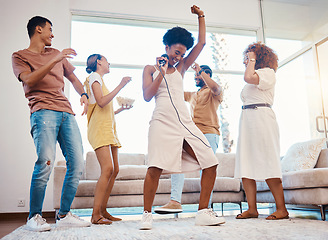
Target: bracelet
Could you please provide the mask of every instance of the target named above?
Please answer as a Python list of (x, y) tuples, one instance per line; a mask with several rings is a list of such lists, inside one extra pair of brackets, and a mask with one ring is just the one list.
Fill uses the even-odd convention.
[(252, 59), (254, 58), (250, 59), (249, 60), (249, 61), (256, 62), (256, 59)]
[(202, 71), (203, 73), (204, 71), (202, 68), (198, 73), (198, 75), (201, 75)]
[(88, 99), (89, 99), (89, 95), (88, 97), (87, 93), (82, 93), (81, 96), (81, 98), (84, 94), (87, 98)]
[(200, 18), (204, 18), (206, 16), (204, 15), (200, 15), (199, 17), (198, 15), (198, 20)]

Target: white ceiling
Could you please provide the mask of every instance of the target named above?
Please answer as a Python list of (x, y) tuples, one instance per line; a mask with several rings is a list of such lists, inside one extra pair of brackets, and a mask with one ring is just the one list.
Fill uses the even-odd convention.
[(273, 37), (294, 39), (307, 40), (315, 40), (312, 38), (319, 38), (328, 34), (328, 0), (263, 0), (262, 2), (264, 18), (265, 33), (267, 37)]
[(266, 2), (267, 1), (275, 2), (288, 3), (302, 5), (307, 5), (307, 6), (315, 4), (317, 5), (319, 4), (323, 4), (327, 2), (327, 0), (262, 0)]

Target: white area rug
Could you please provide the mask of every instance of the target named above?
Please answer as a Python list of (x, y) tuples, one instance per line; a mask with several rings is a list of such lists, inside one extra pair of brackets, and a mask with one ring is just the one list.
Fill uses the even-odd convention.
[(137, 239), (150, 240), (162, 239), (169, 240), (192, 239), (225, 239), (236, 239), (240, 240), (267, 239), (273, 240), (280, 239), (319, 239), (321, 240), (328, 239), (328, 221), (314, 220), (293, 218), (284, 220), (270, 221), (265, 220), (264, 215), (256, 219), (236, 220), (234, 216), (229, 216), (225, 217), (226, 223), (220, 226), (205, 227), (194, 225), (195, 218), (163, 219), (155, 219), (152, 230), (142, 231), (138, 229), (139, 225), (139, 221), (129, 221), (115, 222), (111, 225), (105, 226), (96, 225), (86, 228), (57, 228), (52, 224), (52, 231), (38, 233), (26, 230), (24, 225), (3, 238), (3, 240), (35, 239), (39, 240), (62, 239), (67, 239), (71, 240), (78, 239), (99, 240), (104, 239), (130, 239), (139, 240)]

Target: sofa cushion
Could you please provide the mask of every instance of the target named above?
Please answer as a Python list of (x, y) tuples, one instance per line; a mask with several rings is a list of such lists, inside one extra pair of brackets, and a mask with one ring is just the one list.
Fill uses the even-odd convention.
[(328, 149), (322, 149), (319, 155), (317, 163), (315, 166), (315, 168), (328, 168)]
[(216, 153), (216, 156), (219, 162), (217, 169), (217, 176), (220, 177), (234, 177), (235, 159), (235, 153)]
[(120, 153), (119, 156), (119, 162), (120, 166), (123, 165), (145, 165), (145, 154), (129, 153)]
[[(143, 189), (144, 179), (138, 180), (125, 180), (115, 181), (111, 194), (111, 196), (118, 195), (138, 195), (143, 194)], [(221, 192), (238, 192), (241, 190), (240, 181), (237, 179), (220, 177), (216, 179), (214, 191)], [(76, 194), (76, 197), (94, 197), (94, 191), (96, 186), (97, 180), (80, 180)], [(184, 183), (183, 192), (189, 192), (187, 193), (196, 192), (200, 192), (200, 178), (187, 178)], [(160, 179), (159, 184), (156, 194), (171, 194), (171, 179)]]
[(320, 152), (322, 148), (326, 141), (326, 140), (327, 139), (324, 138), (320, 139), (316, 139), (305, 142), (302, 142), (294, 144), (289, 148), (286, 154), (283, 158), (281, 162), (282, 173), (283, 172), (297, 171), (299, 170), (312, 169), (316, 165), (318, 158)]
[[(112, 196), (114, 195), (118, 195), (129, 194), (127, 195), (143, 194), (143, 184), (144, 180), (132, 180), (134, 181), (128, 180), (124, 180), (120, 181), (115, 181), (111, 194)], [(97, 182), (97, 180), (80, 180), (77, 190), (75, 197), (94, 197), (94, 192)]]
[[(132, 180), (145, 179), (146, 174), (147, 172), (148, 166), (144, 165), (121, 165), (119, 169), (119, 172), (117, 178), (116, 176), (116, 180), (120, 181), (121, 180)], [(169, 179), (171, 175), (169, 174), (162, 174), (160, 177), (160, 179)]]
[[(241, 184), (239, 179), (237, 179), (226, 177), (217, 177), (215, 183), (213, 190), (215, 191), (222, 192), (239, 192), (241, 189)], [(199, 192), (201, 189), (200, 183), (200, 179), (198, 178), (187, 178), (184, 183), (183, 192)]]
[(86, 165), (85, 163), (86, 171), (86, 179), (89, 180), (96, 180), (99, 178), (100, 174), (100, 166), (97, 159), (95, 152), (88, 152), (86, 156)]
[[(100, 166), (96, 156), (95, 152), (88, 152), (86, 156), (86, 161), (85, 168), (86, 166), (85, 174), (85, 178), (89, 180), (97, 180), (99, 177), (101, 172), (100, 170)], [(119, 160), (120, 168), (124, 165), (144, 165), (145, 161), (145, 155), (143, 154), (134, 154), (120, 153), (119, 156)]]
[(147, 166), (145, 165), (122, 165), (121, 167), (120, 165), (118, 176), (117, 174), (116, 180), (131, 180), (140, 179), (144, 179), (147, 172)]
[(198, 170), (196, 171), (185, 173), (185, 178), (200, 178), (200, 171), (202, 170)]
[(238, 179), (227, 177), (217, 177), (215, 183), (213, 190), (213, 191), (228, 192), (237, 192), (241, 191), (241, 184), (240, 179)]
[[(295, 189), (315, 188), (324, 187), (328, 187), (328, 168), (316, 168), (312, 169), (304, 170), (283, 173), (283, 178), (282, 182), (284, 190)], [(260, 191), (269, 191), (269, 189), (266, 183), (267, 182), (257, 182), (257, 190)]]

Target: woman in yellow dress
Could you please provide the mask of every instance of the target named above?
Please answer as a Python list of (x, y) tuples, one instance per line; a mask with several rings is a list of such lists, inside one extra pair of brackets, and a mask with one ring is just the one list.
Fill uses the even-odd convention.
[(118, 156), (118, 149), (121, 145), (118, 139), (116, 131), (116, 125), (114, 115), (124, 110), (132, 108), (129, 106), (123, 106), (114, 112), (113, 107), (113, 99), (126, 84), (131, 81), (131, 77), (123, 77), (120, 83), (113, 91), (109, 92), (104, 83), (103, 78), (104, 74), (110, 73), (109, 66), (110, 65), (105, 57), (99, 54), (93, 54), (88, 57), (86, 71), (92, 74), (86, 79), (85, 85), (89, 99), (89, 106), (87, 114), (88, 124), (88, 139), (95, 152), (101, 168), (101, 174), (99, 178), (95, 189), (93, 211), (91, 221), (94, 224), (110, 224), (114, 221), (119, 221), (122, 219), (114, 217), (107, 212), (106, 208), (109, 197), (117, 175), (119, 171)]

